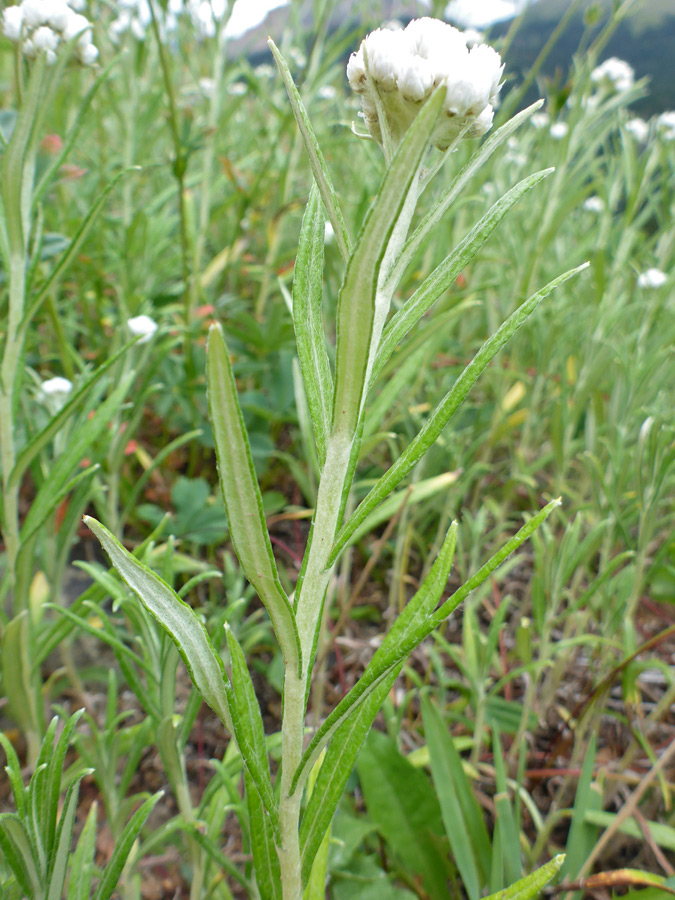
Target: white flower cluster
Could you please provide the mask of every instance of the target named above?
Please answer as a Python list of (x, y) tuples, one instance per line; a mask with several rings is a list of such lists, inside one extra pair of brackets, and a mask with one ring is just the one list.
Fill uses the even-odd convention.
[(643, 144), (647, 142), (649, 135), (649, 124), (643, 119), (639, 117), (633, 117), (625, 124), (625, 130), (639, 143)]
[(442, 21), (427, 17), (411, 21), (403, 30), (376, 29), (363, 40), (357, 52), (352, 54), (347, 67), (347, 75), (351, 87), (360, 97), (363, 117), (372, 136), (379, 141), (383, 140), (376, 99), (378, 95), (394, 144), (398, 144), (424, 102), (438, 85), (446, 84), (447, 92), (444, 109), (433, 137), (433, 144), (443, 151), (464, 129), (468, 136), (479, 137), (491, 128), (499, 92), (503, 68), (499, 54), (488, 45), (482, 44), (468, 48), (465, 34)]
[(136, 337), (140, 337), (139, 344), (147, 343), (151, 340), (158, 328), (158, 324), (148, 315), (142, 314), (127, 320), (127, 326), (131, 334)]
[(618, 92), (623, 92), (629, 89), (634, 85), (635, 75), (633, 68), (625, 61), (616, 57), (611, 57), (595, 68), (591, 74), (591, 81), (601, 87)]
[[(224, 17), (227, 7), (225, 0), (168, 0), (165, 10), (155, 7), (160, 18), (159, 25), (161, 35), (165, 39), (167, 35), (177, 30), (180, 17), (185, 15), (189, 17), (199, 39), (212, 37), (216, 34), (217, 24)], [(130, 32), (139, 42), (144, 40), (152, 20), (152, 12), (148, 0), (118, 0), (118, 16), (110, 25), (109, 34), (116, 44), (126, 32)]]
[(21, 4), (7, 7), (2, 12), (2, 26), (4, 34), (9, 40), (21, 44), (24, 55), (29, 58), (34, 58), (43, 51), (50, 65), (56, 61), (59, 46), (75, 41), (74, 55), (83, 65), (93, 65), (98, 57), (98, 50), (92, 40), (92, 23), (78, 11), (85, 5), (79, 0), (22, 0)]
[(667, 279), (667, 274), (657, 268), (649, 268), (638, 276), (637, 283), (639, 287), (650, 289), (658, 289), (666, 283)]
[(675, 141), (675, 111), (665, 111), (656, 118), (656, 126), (658, 134), (666, 141)]

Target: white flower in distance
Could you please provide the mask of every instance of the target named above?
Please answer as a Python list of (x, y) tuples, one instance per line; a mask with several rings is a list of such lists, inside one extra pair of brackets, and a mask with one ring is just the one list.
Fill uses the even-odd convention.
[(133, 336), (139, 336), (142, 338), (137, 342), (141, 344), (149, 342), (159, 327), (156, 322), (150, 317), (145, 314), (130, 318), (127, 322), (127, 326)]
[(656, 123), (657, 131), (662, 138), (667, 141), (675, 141), (675, 111), (667, 111), (657, 116)]
[(626, 131), (631, 134), (634, 139), (640, 143), (646, 143), (649, 136), (649, 124), (643, 119), (638, 117), (634, 117), (627, 122), (625, 126)]
[(42, 394), (47, 397), (52, 397), (63, 398), (67, 396), (71, 393), (73, 386), (69, 380), (63, 377), (57, 376), (42, 382), (41, 389)]
[(378, 29), (367, 36), (349, 60), (347, 74), (350, 86), (361, 98), (362, 115), (373, 137), (382, 143), (382, 124), (379, 119), (378, 102), (394, 145), (398, 144), (425, 101), (437, 86), (444, 84), (447, 90), (445, 105), (432, 139), (435, 146), (445, 150), (462, 131), (469, 137), (480, 137), (491, 127), (499, 92), (503, 68), (499, 54), (485, 43), (468, 49), (466, 35), (444, 22), (426, 17), (411, 21), (404, 30)]
[(667, 280), (667, 275), (661, 270), (654, 268), (650, 268), (638, 276), (637, 283), (640, 288), (656, 289), (664, 285)]
[(604, 211), (605, 205), (603, 200), (596, 195), (587, 197), (583, 204), (584, 210), (598, 214)]
[(550, 128), (549, 132), (552, 138), (556, 140), (563, 140), (567, 135), (569, 131), (569, 127), (567, 123), (563, 121), (555, 122)]
[(635, 74), (633, 68), (625, 61), (616, 57), (611, 57), (595, 68), (591, 74), (591, 78), (592, 82), (600, 86), (619, 92), (624, 92), (634, 85)]
[(92, 65), (98, 57), (98, 50), (92, 42), (92, 24), (86, 17), (77, 12), (84, 5), (77, 0), (22, 0), (21, 4), (8, 7), (2, 12), (2, 25), (5, 36), (15, 43), (21, 43), (23, 54), (29, 58), (35, 58), (40, 54), (45, 54), (48, 64), (53, 64), (56, 60), (59, 46), (75, 41), (74, 55), (83, 65)]

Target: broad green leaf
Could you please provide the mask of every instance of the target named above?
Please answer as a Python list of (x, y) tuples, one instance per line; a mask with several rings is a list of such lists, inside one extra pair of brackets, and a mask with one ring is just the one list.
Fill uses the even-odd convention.
[(351, 251), (350, 240), (337, 195), (327, 168), (326, 163), (303, 102), (295, 85), (288, 66), (276, 45), (270, 38), (268, 44), (277, 64), (289, 97), (294, 116), (304, 142), (314, 178), (319, 190), (327, 213), (335, 234), (337, 244), (344, 261), (348, 261)]
[(62, 900), (63, 891), (69, 859), (79, 792), (80, 778), (68, 789), (62, 808), (55, 837), (55, 844), (53, 853), (49, 861), (49, 888), (45, 900)]
[(483, 371), (496, 354), (549, 294), (557, 287), (588, 267), (587, 263), (558, 277), (523, 303), (484, 344), (431, 415), (421, 430), (396, 461), (379, 480), (343, 527), (336, 540), (329, 562), (333, 563), (353, 533), (371, 513), (407, 475), (418, 461), (436, 441)]
[(460, 756), (438, 710), (426, 697), (422, 697), (422, 708), (425, 738), (428, 746), (432, 776), (441, 809), (446, 834), (449, 840), (454, 860), (470, 900), (478, 900), (488, 882), (490, 863), (490, 840), (482, 813), (465, 773)]
[(522, 180), (495, 203), (447, 258), (424, 280), (411, 297), (391, 319), (383, 333), (372, 375), (373, 380), (377, 377), (397, 345), (439, 298), (454, 282), (457, 277), (488, 239), (506, 215), (524, 195), (555, 170), (549, 168), (534, 174)]
[(125, 345), (99, 366), (95, 370), (61, 409), (55, 414), (42, 431), (38, 434), (22, 449), (17, 458), (9, 479), (9, 490), (17, 486), (26, 470), (36, 456), (69, 419), (85, 398), (93, 385), (124, 355), (137, 339)]
[(222, 330), (219, 326), (212, 326), (209, 333), (207, 372), (210, 415), (214, 433), (220, 484), (234, 548), (246, 576), (255, 589), (268, 612), (286, 662), (301, 672), (302, 658), (294, 611), (281, 585), (264, 516), (262, 499), (252, 459), (248, 437), (239, 403), (233, 374)]
[(136, 594), (144, 606), (159, 623), (176, 645), (185, 663), (193, 683), (206, 702), (221, 719), (232, 735), (233, 727), (229, 707), (226, 674), (221, 658), (214, 648), (204, 625), (189, 605), (179, 598), (175, 592), (153, 572), (142, 564), (120, 544), (108, 530), (93, 518), (85, 516), (84, 521), (95, 534), (122, 578)]
[(327, 351), (321, 311), (323, 283), (324, 235), (324, 217), (319, 193), (315, 183), (312, 188), (303, 220), (294, 270), (292, 311), (298, 354), (306, 396), (314, 431), (320, 466), (325, 460), (327, 439), (329, 434), (333, 391), (333, 380)]
[(259, 792), (266, 814), (269, 810), (276, 835), (278, 827), (277, 806), (273, 793), (263, 722), (260, 709), (244, 654), (229, 625), (226, 622), (225, 627), (231, 666), (231, 682), (240, 725), (238, 732), (238, 744), (251, 776), (248, 784)]
[(256, 878), (261, 900), (282, 900), (281, 878), (279, 861), (274, 840), (274, 830), (269, 817), (266, 813), (258, 792), (248, 770), (245, 770), (246, 797), (249, 815), (249, 834)]
[(543, 106), (543, 101), (539, 100), (519, 113), (498, 129), (484, 142), (464, 168), (456, 177), (448, 190), (433, 209), (425, 217), (406, 243), (390, 276), (390, 281), (394, 284), (398, 284), (404, 272), (428, 235), (435, 229), (455, 200), (459, 197), (470, 180), (484, 165), (493, 153), (534, 113)]
[[(445, 588), (452, 565), (456, 541), (456, 524), (452, 523), (438, 557), (419, 589), (392, 626), (358, 682), (328, 716), (317, 731), (304, 754), (293, 779), (292, 790), (296, 790), (310, 766), (314, 764), (322, 749), (345, 720), (353, 716), (358, 708), (366, 702), (373, 691), (379, 691), (383, 682), (389, 683), (394, 669), (397, 673), (407, 657), (423, 638), (417, 639), (420, 629), (424, 627), (436, 607)], [(321, 771), (329, 765), (326, 761)]]
[(314, 788), (303, 815), (300, 830), (300, 840), (303, 883), (308, 883), (314, 863), (352, 770), (356, 759), (374, 720), (398, 675), (404, 663), (401, 663), (373, 688), (360, 704), (354, 706), (349, 715), (345, 716), (333, 734)]
[(126, 863), (134, 843), (153, 808), (163, 795), (164, 791), (160, 791), (146, 799), (133, 815), (116, 841), (112, 855), (103, 873), (97, 890), (92, 900), (109, 900), (119, 882), (119, 878)]
[(565, 857), (561, 854), (529, 875), (521, 879), (507, 888), (490, 895), (484, 900), (533, 900), (543, 889), (556, 875), (563, 864)]
[(338, 299), (335, 386), (332, 426), (332, 431), (352, 438), (356, 430), (361, 410), (362, 397), (366, 388), (365, 379), (375, 312), (375, 302), (381, 263), (390, 237), (407, 198), (414, 179), (419, 177), (419, 168), (445, 97), (445, 87), (440, 87), (428, 100), (407, 132), (386, 172), (379, 192), (366, 217), (355, 247), (349, 260)]
[(395, 855), (404, 863), (406, 871), (422, 878), (426, 894), (435, 900), (447, 900), (448, 869), (444, 857), (436, 847), (433, 836), (441, 837), (443, 833), (441, 813), (435, 793), (425, 772), (414, 767), (398, 750), (393, 740), (379, 731), (371, 731), (356, 764), (362, 791), (369, 815)]
[(93, 802), (90, 808), (88, 815), (74, 851), (70, 868), (67, 900), (88, 900), (91, 896), (91, 884), (94, 866), (94, 856), (96, 847), (97, 803)]

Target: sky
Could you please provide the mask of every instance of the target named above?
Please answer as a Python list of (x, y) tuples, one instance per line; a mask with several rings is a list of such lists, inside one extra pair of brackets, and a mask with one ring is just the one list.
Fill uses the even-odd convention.
[[(495, 22), (511, 18), (527, 4), (529, 0), (451, 0), (446, 11), (446, 16), (449, 20), (462, 27), (484, 28)], [(289, 4), (289, 0), (237, 0), (234, 6), (233, 13), (226, 30), (229, 37), (238, 37), (250, 29), (260, 24), (270, 10)]]

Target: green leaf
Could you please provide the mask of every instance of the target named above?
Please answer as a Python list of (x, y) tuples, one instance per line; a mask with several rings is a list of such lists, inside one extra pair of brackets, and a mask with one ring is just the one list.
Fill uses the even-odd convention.
[(445, 860), (437, 848), (433, 837), (443, 835), (441, 812), (434, 792), (426, 774), (412, 765), (398, 750), (395, 744), (388, 736), (372, 730), (356, 764), (362, 791), (368, 812), (396, 856), (404, 863), (406, 871), (413, 875), (421, 876), (426, 893), (435, 900), (447, 900), (448, 893), (447, 886), (448, 872)]
[(91, 883), (94, 865), (94, 856), (96, 845), (97, 803), (93, 802), (91, 806), (74, 852), (70, 868), (67, 900), (88, 900), (91, 896)]
[(245, 770), (246, 797), (249, 815), (249, 834), (256, 878), (261, 900), (282, 900), (281, 878), (279, 861), (274, 840), (273, 827), (269, 817), (266, 813), (257, 790), (248, 770)]
[(525, 178), (500, 198), (471, 230), (455, 249), (424, 281), (416, 290), (412, 296), (391, 319), (383, 333), (373, 371), (373, 380), (378, 376), (398, 343), (420, 320), (436, 301), (454, 282), (457, 277), (488, 239), (506, 215), (524, 195), (555, 170), (548, 168)]
[(599, 830), (598, 825), (593, 825), (584, 818), (588, 810), (602, 810), (603, 801), (602, 792), (592, 784), (596, 757), (597, 738), (593, 735), (587, 747), (577, 787), (571, 821), (565, 849), (565, 863), (560, 874), (566, 879), (575, 879), (579, 874), (583, 865), (597, 842)]
[(290, 602), (281, 585), (265, 521), (262, 499), (251, 455), (249, 442), (238, 398), (233, 374), (222, 330), (219, 326), (212, 326), (209, 333), (207, 372), (210, 415), (214, 433), (221, 490), (227, 514), (233, 546), (246, 576), (255, 589), (268, 612), (286, 662), (302, 673), (302, 658), (295, 616)]
[(7, 699), (8, 710), (11, 716), (21, 727), (24, 732), (41, 734), (44, 728), (41, 698), (36, 697), (35, 680), (32, 664), (30, 614), (25, 609), (12, 619), (5, 627), (0, 646), (0, 664), (2, 668), (2, 679)]
[(367, 215), (348, 264), (338, 298), (335, 391), (332, 424), (332, 431), (353, 438), (360, 416), (362, 398), (366, 387), (365, 382), (375, 311), (375, 303), (381, 264), (391, 235), (414, 180), (419, 177), (419, 168), (445, 97), (445, 89), (442, 85), (428, 100), (407, 132), (386, 172), (379, 192)]
[(325, 462), (327, 440), (329, 435), (333, 382), (322, 320), (321, 310), (323, 282), (324, 236), (324, 217), (318, 189), (314, 183), (303, 219), (294, 271), (293, 292), (293, 318), (298, 354), (307, 401), (314, 431), (320, 466)]
[(494, 152), (534, 113), (543, 106), (543, 101), (539, 100), (519, 113), (498, 129), (484, 142), (464, 168), (456, 177), (447, 192), (426, 216), (406, 243), (390, 275), (390, 281), (394, 284), (398, 284), (405, 270), (429, 234), (433, 232), (455, 200), (459, 197), (470, 180), (484, 165)]
[[(296, 789), (324, 747), (344, 721), (353, 716), (361, 705), (366, 702), (373, 691), (380, 692), (383, 679), (389, 684), (393, 671), (398, 672), (406, 658), (423, 638), (417, 638), (436, 607), (445, 588), (454, 556), (456, 540), (456, 523), (452, 523), (438, 557), (419, 589), (390, 629), (360, 679), (331, 713), (316, 732), (302, 758), (292, 782), (292, 792)], [(321, 771), (329, 765), (326, 761)], [(373, 714), (373, 720), (377, 712), (377, 708)]]
[(436, 441), (483, 371), (501, 348), (522, 325), (542, 301), (557, 287), (589, 266), (585, 264), (558, 277), (523, 303), (484, 344), (431, 415), (421, 430), (396, 461), (379, 480), (340, 531), (329, 560), (329, 565), (333, 563), (353, 533), (371, 513), (407, 475), (418, 461)]
[(156, 804), (163, 795), (164, 791), (159, 791), (145, 801), (133, 815), (116, 841), (112, 855), (104, 871), (93, 900), (109, 900), (119, 883), (119, 879), (135, 841), (147, 819)]
[(28, 897), (34, 897), (39, 895), (41, 888), (41, 883), (33, 854), (30, 840), (18, 815), (14, 813), (0, 814), (0, 849), (24, 893)]
[[(328, 867), (328, 858), (331, 845), (331, 827), (329, 826), (326, 831), (313, 862), (310, 875), (303, 893), (303, 900), (325, 900), (326, 886)], [(308, 799), (312, 795), (318, 774), (325, 757), (325, 753), (320, 756), (312, 770), (308, 779), (307, 789)]]
[(346, 784), (352, 772), (354, 764), (374, 720), (398, 675), (404, 663), (401, 663), (367, 693), (361, 703), (355, 706), (334, 731), (313, 791), (305, 809), (300, 828), (300, 840), (303, 883), (307, 883), (311, 875), (312, 869)]
[(460, 756), (438, 710), (426, 697), (422, 697), (422, 708), (425, 736), (429, 752), (432, 776), (442, 813), (443, 821), (455, 862), (470, 900), (478, 900), (488, 881), (490, 866), (490, 840), (482, 813), (465, 773)]
[(64, 802), (55, 836), (55, 846), (49, 862), (49, 887), (46, 900), (61, 900), (67, 871), (78, 799), (79, 795), (80, 778), (68, 790)]
[(0, 730), (0, 745), (5, 751), (7, 762), (5, 769), (10, 782), (15, 806), (19, 816), (23, 816), (25, 812), (25, 791), (21, 774), (21, 769), (18, 757), (13, 746), (4, 733)]
[(319, 190), (327, 213), (335, 234), (337, 244), (344, 261), (348, 260), (351, 252), (349, 235), (344, 220), (337, 195), (327, 168), (326, 163), (303, 102), (292, 78), (289, 68), (275, 43), (269, 38), (268, 44), (275, 59), (288, 94), (294, 116), (303, 139), (314, 178)]
[(59, 736), (55, 746), (46, 738), (42, 745), (50, 749), (48, 761), (44, 820), (46, 824), (44, 838), (48, 854), (50, 854), (56, 838), (57, 824), (59, 817), (59, 805), (63, 767), (67, 751), (76, 726), (84, 711), (82, 709), (77, 711), (69, 718)]
[(144, 606), (159, 623), (176, 645), (185, 663), (193, 683), (206, 702), (221, 719), (230, 732), (234, 733), (230, 712), (225, 669), (220, 657), (214, 648), (204, 625), (193, 610), (161, 579), (121, 546), (110, 532), (95, 519), (85, 516), (84, 521), (95, 534), (122, 578), (136, 594)]
[(556, 875), (563, 864), (565, 857), (561, 854), (526, 877), (521, 879), (509, 887), (490, 895), (484, 900), (531, 900), (538, 895), (541, 891)]
[(496, 793), (494, 798), (496, 819), (493, 847), (493, 863), (491, 879), (493, 886), (507, 884), (520, 877), (522, 873), (520, 835), (513, 808), (508, 794), (501, 741), (498, 732), (493, 731), (493, 756), (495, 767)]
[[(226, 634), (231, 663), (231, 680), (237, 713), (240, 723), (237, 734), (239, 748), (251, 776), (249, 783), (260, 794), (260, 798), (271, 818), (276, 837), (278, 827), (277, 805), (273, 793), (262, 717), (244, 654), (229, 625), (225, 623)], [(234, 719), (234, 709), (230, 709)]]

